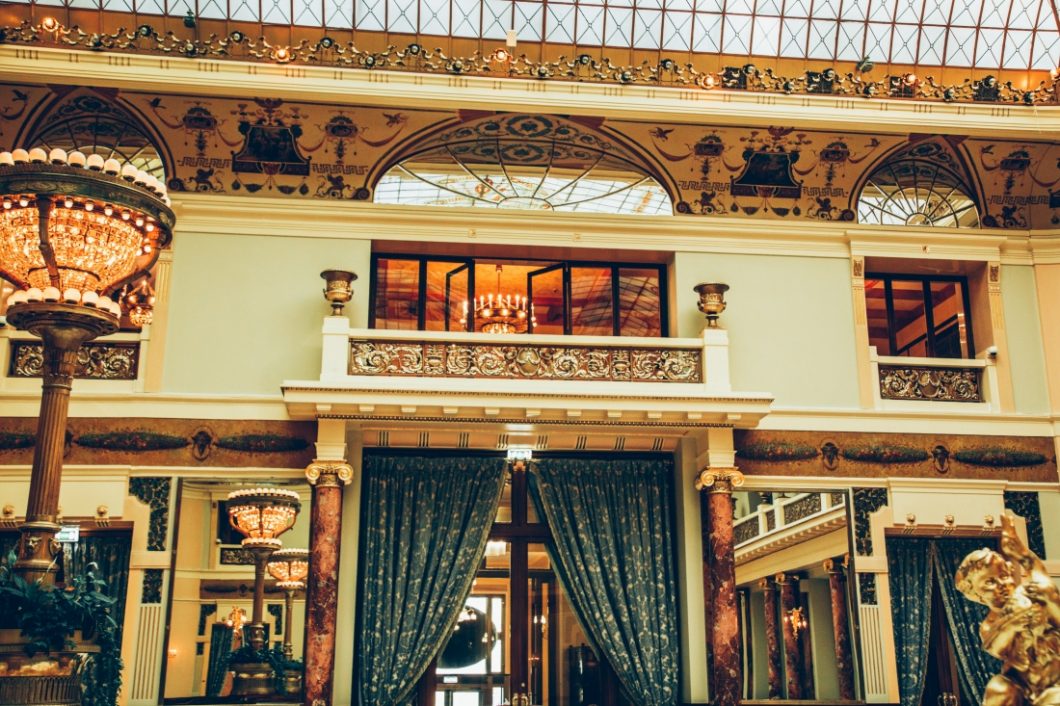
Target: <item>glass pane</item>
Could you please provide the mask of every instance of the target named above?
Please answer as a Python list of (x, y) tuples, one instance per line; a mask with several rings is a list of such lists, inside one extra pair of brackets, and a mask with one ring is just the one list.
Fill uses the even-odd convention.
[(954, 282), (930, 282), (934, 331), (934, 347), (933, 356), (943, 358), (971, 358), (973, 354), (968, 343), (967, 319), (963, 304), (963, 283)]
[(535, 320), (533, 332), (539, 334), (564, 334), (564, 326), (563, 267), (555, 267), (543, 271), (539, 270), (530, 275), (530, 287), (532, 287), (532, 298), (531, 303)]
[(571, 334), (576, 335), (613, 335), (612, 271), (611, 267), (571, 267)]
[(869, 344), (877, 348), (877, 354), (886, 356), (892, 355), (889, 339), (885, 285), (883, 280), (877, 280), (865, 279), (865, 287), (867, 322), (869, 334)]
[(440, 261), (427, 261), (427, 281), (425, 311), (425, 330), (439, 330), (464, 331), (466, 326), (460, 322), (464, 315), (464, 306), (468, 299), (469, 268), (466, 264)]
[(375, 328), (414, 330), (418, 327), (419, 261), (379, 257), (377, 262), (374, 312)]
[(507, 471), (505, 482), (496, 517), (494, 523), (510, 523), (512, 520), (512, 480), (511, 473)]
[(904, 356), (925, 357), (929, 355), (927, 344), (927, 332), (923, 291), (923, 283), (919, 281), (909, 281), (893, 280), (891, 284), (894, 315), (894, 332), (897, 349), (893, 354)]
[(659, 270), (652, 268), (620, 268), (619, 273), (619, 334), (625, 336), (646, 336), (657, 337), (662, 335), (662, 324), (661, 317), (662, 305), (660, 295)]

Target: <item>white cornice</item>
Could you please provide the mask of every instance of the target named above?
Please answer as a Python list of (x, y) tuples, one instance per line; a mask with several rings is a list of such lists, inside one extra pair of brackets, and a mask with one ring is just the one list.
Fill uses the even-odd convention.
[(975, 260), (1001, 260), (1007, 264), (1034, 264), (1039, 250), (1060, 256), (1060, 231), (984, 230), (941, 228), (905, 228), (807, 220), (760, 219), (741, 217), (615, 215), (382, 205), (362, 202), (189, 194), (174, 194), (178, 247), (181, 234), (219, 234), (405, 241), (601, 249), (646, 250), (668, 252), (705, 252), (847, 258), (852, 253), (894, 257)]
[(0, 79), (15, 82), (61, 83), (169, 93), (246, 97), (277, 96), (290, 100), (323, 101), (337, 104), (436, 109), (521, 110), (645, 120), (662, 120), (692, 124), (772, 126), (782, 125), (906, 135), (909, 131), (1020, 139), (1045, 139), (1060, 132), (1060, 107), (928, 102), (798, 95), (572, 82), (475, 77), (260, 63), (6, 45), (0, 47)]

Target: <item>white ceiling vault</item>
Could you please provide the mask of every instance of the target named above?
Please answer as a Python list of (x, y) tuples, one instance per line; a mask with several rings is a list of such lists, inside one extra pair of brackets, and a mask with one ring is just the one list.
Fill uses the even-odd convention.
[(548, 42), (580, 48), (603, 47), (671, 52), (689, 52), (854, 63), (866, 57), (873, 63), (974, 68), (981, 70), (1049, 70), (1060, 65), (1060, 24), (1056, 0), (30, 0), (34, 5), (111, 10), (149, 15), (184, 16), (188, 11), (200, 18), (256, 23), (416, 35), (427, 44), (431, 35), (503, 41), (508, 30), (515, 29), (519, 42)]

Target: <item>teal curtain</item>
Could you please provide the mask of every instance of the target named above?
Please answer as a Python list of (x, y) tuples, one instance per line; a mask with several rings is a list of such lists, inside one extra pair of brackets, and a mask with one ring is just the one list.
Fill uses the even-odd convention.
[(129, 568), (131, 549), (131, 532), (103, 532), (82, 535), (77, 543), (63, 543), (63, 576), (82, 575), (87, 571), (89, 564), (97, 565), (96, 574), (105, 580), (107, 585), (107, 595), (116, 601), (111, 612), (118, 626), (119, 645), (124, 621), (126, 597), (128, 592)]
[(450, 633), (482, 558), (504, 485), (505, 462), (497, 458), (443, 458), (366, 456), (364, 460), (361, 499), (361, 582), (357, 673), (361, 706), (393, 706), (404, 702)]
[(673, 469), (671, 461), (637, 460), (543, 459), (535, 464), (531, 480), (531, 494), (551, 529), (555, 546), (549, 547), (559, 574), (573, 606), (587, 632), (612, 665), (627, 696), (638, 706), (674, 706), (678, 697), (678, 637), (673, 545), (671, 486)]
[(973, 551), (984, 547), (984, 539), (938, 539), (935, 556), (936, 574), (956, 655), (961, 689), (965, 702), (977, 704), (981, 702), (987, 683), (992, 676), (1001, 671), (1001, 662), (982, 650), (979, 627), (989, 611), (987, 607), (969, 600), (957, 590), (954, 577), (963, 558)]
[(887, 539), (887, 549), (892, 612), (899, 682), (900, 706), (919, 706), (925, 683), (929, 646), (934, 543), (930, 538), (895, 537)]
[(213, 623), (211, 632), (205, 696), (210, 697), (219, 696), (224, 684), (228, 669), (228, 658), (232, 650), (233, 628), (225, 623)]

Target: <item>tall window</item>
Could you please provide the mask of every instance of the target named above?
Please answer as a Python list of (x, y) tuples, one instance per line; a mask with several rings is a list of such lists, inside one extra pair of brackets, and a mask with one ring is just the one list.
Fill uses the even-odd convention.
[(967, 280), (963, 277), (867, 274), (865, 280), (865, 289), (870, 341), (880, 355), (945, 358), (972, 358), (975, 352), (971, 324)]
[(518, 333), (659, 337), (667, 331), (665, 303), (665, 271), (661, 265), (468, 258), (419, 257), (403, 255), (379, 255), (375, 257), (371, 307), (373, 328), (419, 330), (483, 331), (483, 320), (475, 315), (475, 303), (485, 297), (525, 300), (528, 317), (515, 328)]

